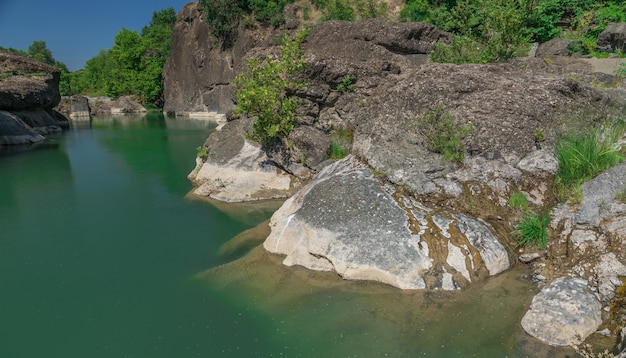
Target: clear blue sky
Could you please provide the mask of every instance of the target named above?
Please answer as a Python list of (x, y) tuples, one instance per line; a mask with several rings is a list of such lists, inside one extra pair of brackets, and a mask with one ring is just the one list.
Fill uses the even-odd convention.
[(87, 60), (97, 55), (101, 49), (109, 49), (113, 46), (115, 35), (123, 28), (139, 31), (148, 24), (154, 12), (172, 6), (177, 14), (187, 2), (195, 2), (195, 0), (100, 0), (96, 1), (82, 0), (0, 0), (0, 46), (7, 48), (14, 48), (26, 51), (34, 40), (43, 40), (51, 51), (55, 59), (64, 63), (73, 71), (82, 68)]

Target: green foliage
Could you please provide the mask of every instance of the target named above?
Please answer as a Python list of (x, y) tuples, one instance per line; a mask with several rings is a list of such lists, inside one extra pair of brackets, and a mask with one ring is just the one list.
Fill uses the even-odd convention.
[(472, 124), (467, 125), (457, 124), (449, 112), (445, 111), (443, 106), (439, 105), (434, 107), (420, 117), (418, 121), (419, 129), (425, 139), (426, 144), (429, 149), (435, 152), (443, 154), (447, 158), (452, 161), (463, 162), (465, 154), (465, 148), (462, 141), (475, 130)]
[(204, 161), (208, 158), (208, 148), (204, 146), (198, 146), (196, 149), (197, 153), (197, 157)]
[(448, 47), (440, 43), (431, 55), (431, 60), (435, 62), (462, 63), (477, 63), (500, 62), (505, 61), (520, 54), (527, 49), (528, 36), (521, 31), (528, 11), (524, 5), (526, 0), (513, 1), (509, 0), (479, 0), (473, 1), (465, 0), (457, 2), (450, 10), (451, 16), (443, 26), (453, 32), (452, 42)]
[(109, 50), (102, 50), (94, 57), (86, 62), (84, 70), (72, 74), (69, 78), (69, 94), (83, 94), (99, 96), (105, 95), (115, 97), (126, 95), (135, 95), (145, 104), (151, 104), (161, 107), (163, 102), (162, 93), (163, 88), (162, 70), (170, 53), (171, 41), (171, 31), (176, 19), (176, 15), (172, 7), (154, 12), (149, 25), (143, 27), (141, 33), (123, 28), (115, 37), (113, 47)]
[(538, 214), (528, 211), (522, 216), (521, 221), (516, 226), (516, 231), (518, 234), (518, 246), (531, 246), (535, 245), (542, 249), (547, 248), (547, 229), (549, 222), (549, 213), (542, 214)]
[(248, 27), (251, 27), (250, 14), (258, 21), (266, 25), (277, 27), (284, 23), (283, 11), (285, 6), (294, 0), (235, 0), (231, 1), (227, 0), (200, 0), (206, 15), (206, 20), (211, 27), (215, 36), (222, 39), (226, 39), (232, 35), (241, 19), (245, 19)]
[(269, 56), (262, 60), (258, 59), (253, 59), (246, 62), (249, 71), (238, 74), (235, 80), (238, 87), (237, 96), (238, 103), (234, 111), (234, 115), (243, 114), (256, 117), (253, 123), (253, 129), (248, 135), (249, 139), (257, 141), (263, 144), (271, 144), (286, 137), (298, 122), (296, 115), (297, 101), (286, 94), (288, 90), (306, 85), (296, 80), (296, 75), (305, 69), (305, 64), (300, 46), (307, 34), (306, 30), (300, 30), (293, 39), (286, 35), (283, 39), (280, 49), (280, 58), (274, 59)]
[(386, 17), (388, 12), (388, 5), (385, 1), (379, 0), (317, 0), (313, 2), (317, 9), (323, 11), (323, 20), (333, 20), (354, 21), (358, 19), (374, 18), (379, 17)]
[(34, 41), (29, 47), (27, 51), (28, 56), (36, 60), (50, 65), (54, 65), (56, 61), (53, 58), (51, 50), (48, 49), (45, 41)]
[(354, 90), (354, 86), (352, 82), (352, 79), (350, 75), (347, 75), (342, 78), (341, 82), (337, 85), (337, 89), (338, 91), (343, 93), (347, 92), (351, 92)]
[(510, 207), (514, 209), (521, 209), (525, 211), (528, 209), (528, 202), (526, 197), (522, 192), (516, 191), (510, 197), (508, 202)]
[(330, 158), (336, 160), (341, 159), (347, 156), (348, 154), (347, 150), (343, 146), (340, 141), (336, 140), (332, 139), (334, 140), (331, 140), (331, 145), (330, 150), (331, 148)]
[(574, 193), (581, 184), (599, 174), (603, 171), (623, 161), (625, 156), (614, 145), (624, 133), (625, 129), (624, 122), (616, 124), (607, 124), (601, 131), (595, 128), (585, 129), (585, 131), (569, 133), (559, 140), (556, 147), (559, 166), (556, 180), (560, 195), (562, 199)]

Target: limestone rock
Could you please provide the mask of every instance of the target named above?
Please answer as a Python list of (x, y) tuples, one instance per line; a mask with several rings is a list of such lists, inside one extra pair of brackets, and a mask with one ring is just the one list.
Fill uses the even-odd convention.
[(198, 158), (196, 167), (188, 177), (198, 186), (194, 191), (196, 195), (209, 197), (226, 202), (238, 202), (270, 199), (285, 198), (292, 193), (293, 185), (291, 176), (276, 166), (261, 149), (260, 145), (245, 140), (245, 131), (244, 120), (225, 123), (221, 130), (212, 133), (207, 140), (208, 155), (204, 162)]
[(0, 51), (0, 110), (19, 110), (40, 108), (46, 110), (51, 109), (59, 103), (61, 98), (59, 91), (60, 69), (11, 52)]
[(508, 253), (491, 232), (486, 223), (457, 214), (433, 211), (412, 198), (403, 196), (392, 187), (384, 184), (374, 177), (370, 170), (351, 156), (325, 168), (310, 182), (286, 202), (270, 219), (271, 233), (264, 243), (264, 247), (271, 252), (286, 255), (284, 265), (301, 265), (314, 270), (335, 271), (345, 279), (370, 280), (379, 281), (404, 289), (457, 289), (489, 275), (494, 275), (509, 268)]
[(550, 345), (563, 346), (578, 344), (597, 329), (601, 323), (601, 312), (602, 306), (595, 296), (591, 291), (584, 280), (579, 279), (559, 278), (541, 290), (533, 299), (529, 310), (522, 319), (521, 324), (525, 331), (531, 335)]
[(75, 95), (70, 97), (70, 118), (80, 118), (89, 117), (91, 112), (91, 107), (90, 109), (88, 98), (83, 96)]

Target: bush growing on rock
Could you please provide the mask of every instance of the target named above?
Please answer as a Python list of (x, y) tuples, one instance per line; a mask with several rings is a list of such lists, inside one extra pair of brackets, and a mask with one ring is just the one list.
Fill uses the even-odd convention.
[(432, 151), (442, 154), (451, 161), (463, 162), (465, 157), (465, 148), (462, 140), (474, 131), (474, 127), (471, 123), (467, 125), (457, 124), (449, 112), (445, 111), (443, 106), (439, 105), (434, 107), (420, 117), (418, 121), (419, 129), (425, 139), (426, 145)]
[(293, 39), (286, 35), (283, 39), (280, 49), (280, 56), (277, 60), (267, 56), (262, 60), (257, 58), (246, 61), (248, 71), (238, 75), (235, 80), (238, 87), (237, 96), (238, 103), (234, 111), (235, 115), (243, 114), (256, 117), (254, 121), (252, 130), (248, 135), (249, 139), (265, 144), (273, 144), (279, 140), (287, 137), (298, 121), (296, 116), (297, 100), (287, 95), (288, 88), (295, 88), (304, 86), (305, 84), (296, 80), (295, 75), (305, 69), (305, 64), (300, 46), (307, 34), (306, 30), (300, 30)]

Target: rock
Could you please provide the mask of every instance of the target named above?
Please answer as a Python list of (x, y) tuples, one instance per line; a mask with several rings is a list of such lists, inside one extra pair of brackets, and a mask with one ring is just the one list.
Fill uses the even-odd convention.
[(291, 176), (277, 167), (267, 156), (258, 144), (250, 142), (245, 139), (246, 126), (243, 120), (226, 123), (221, 130), (213, 132), (207, 140), (208, 154), (204, 162), (198, 158), (196, 167), (188, 177), (199, 187), (194, 190), (194, 194), (228, 202), (239, 202), (283, 198), (288, 197), (296, 185), (292, 180)]
[(122, 96), (118, 98), (113, 100), (106, 98), (104, 100), (94, 99), (94, 105), (92, 109), (92, 114), (122, 114), (143, 113), (148, 112), (143, 106), (132, 99), (128, 96)]
[(566, 346), (578, 344), (597, 329), (601, 323), (601, 312), (602, 306), (586, 284), (584, 280), (578, 279), (560, 278), (555, 280), (549, 285), (543, 288), (533, 299), (529, 310), (522, 319), (521, 324), (525, 331), (545, 343), (556, 346)]
[(544, 43), (540, 44), (535, 53), (535, 57), (543, 58), (557, 56), (569, 56), (572, 44), (576, 43), (576, 40), (572, 39), (562, 38), (554, 38)]
[(54, 116), (57, 116), (48, 112), (39, 108), (40, 109), (22, 110), (15, 110), (11, 112), (19, 117), (29, 126), (35, 131), (43, 135), (60, 132), (62, 131), (61, 125), (57, 121)]
[(7, 145), (21, 144), (34, 143), (42, 141), (45, 139), (42, 135), (38, 133), (29, 126), (19, 117), (9, 112), (0, 110), (0, 146)]
[(60, 101), (61, 97), (59, 91), (60, 69), (11, 52), (0, 51), (0, 110), (31, 110), (37, 108), (48, 110), (56, 106)]
[(223, 43), (211, 35), (211, 30), (203, 15), (201, 3), (196, 2), (186, 4), (178, 15), (172, 31), (172, 51), (166, 62), (164, 69), (164, 112), (169, 114), (184, 115), (213, 112), (224, 114), (233, 111), (235, 90), (231, 83), (234, 79), (237, 72), (243, 69), (245, 53), (257, 44), (257, 37), (266, 38), (262, 30), (258, 29), (254, 32), (241, 28), (230, 43)]
[(90, 117), (91, 109), (89, 105), (88, 98), (83, 96), (75, 95), (70, 97), (70, 118), (79, 118)]
[(609, 52), (626, 52), (626, 23), (622, 22), (623, 23), (609, 23), (604, 31), (598, 36), (597, 43), (600, 51)]
[(435, 213), (412, 198), (402, 196), (391, 187), (383, 184), (372, 175), (371, 170), (350, 156), (325, 168), (310, 182), (286, 202), (270, 219), (271, 233), (263, 244), (269, 252), (287, 255), (283, 262), (287, 266), (301, 265), (314, 270), (335, 271), (345, 279), (372, 280), (386, 283), (404, 289), (457, 289), (489, 275), (494, 275), (509, 268), (508, 253), (483, 222), (460, 215), (443, 212)]

